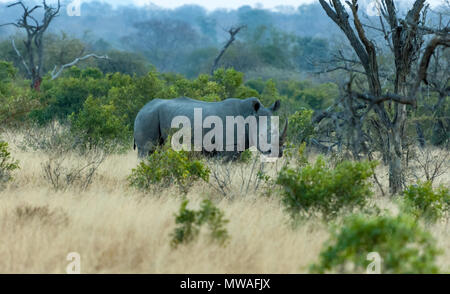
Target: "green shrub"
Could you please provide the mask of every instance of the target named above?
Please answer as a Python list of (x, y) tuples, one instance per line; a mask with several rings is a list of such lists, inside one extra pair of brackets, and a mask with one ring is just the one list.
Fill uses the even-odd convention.
[(8, 143), (1, 141), (0, 142), (0, 188), (2, 188), (3, 184), (4, 184), (12, 179), (11, 175), (13, 171), (19, 168), (18, 161), (16, 161), (12, 158), (10, 153), (8, 150)]
[(183, 77), (176, 77), (176, 79), (169, 82), (173, 84), (173, 88), (175, 92), (175, 97), (186, 96), (194, 99), (198, 99), (208, 101), (219, 101), (223, 99), (225, 88), (216, 81), (212, 81), (208, 75), (200, 74), (197, 79), (193, 80), (189, 80)]
[(244, 78), (244, 74), (233, 69), (234, 68), (226, 69), (220, 68), (215, 71), (212, 78), (216, 82), (224, 88), (223, 98), (236, 97), (237, 91), (243, 83)]
[[(265, 84), (264, 88), (260, 96), (260, 99), (263, 105), (270, 105), (277, 100), (281, 98), (278, 91), (275, 81), (272, 79), (270, 79), (265, 82)], [(283, 101), (281, 105), (284, 105)]]
[(183, 96), (210, 102), (223, 100), (230, 97), (239, 98), (246, 98), (260, 95), (257, 91), (243, 85), (243, 74), (233, 69), (224, 69), (222, 68), (215, 71), (214, 75), (210, 76), (205, 74), (201, 74), (195, 79), (190, 80), (178, 75), (172, 75), (164, 74), (163, 77), (166, 81), (165, 89), (161, 93), (161, 98), (173, 98)]
[(11, 89), (11, 94), (4, 96), (0, 95), (0, 129), (11, 127), (23, 126), (24, 123), (28, 122), (28, 115), (36, 109), (40, 107), (39, 97), (40, 93), (34, 92), (29, 88), (14, 86)]
[(200, 180), (208, 181), (210, 170), (199, 160), (190, 160), (189, 155), (186, 151), (175, 151), (170, 148), (165, 147), (157, 150), (149, 156), (143, 161), (139, 163), (138, 167), (132, 170), (132, 173), (129, 177), (130, 185), (142, 190), (146, 190), (166, 188), (173, 184), (177, 185), (183, 193), (187, 193), (192, 184), (197, 181)]
[(249, 149), (246, 150), (240, 153), (239, 158), (239, 162), (248, 164), (249, 163), (252, 161), (253, 154), (251, 150)]
[(429, 233), (422, 230), (413, 218), (403, 215), (395, 217), (385, 216), (370, 217), (366, 215), (353, 215), (345, 220), (341, 229), (333, 229), (331, 237), (320, 254), (319, 262), (311, 267), (312, 272), (323, 273), (327, 272), (350, 273), (364, 273), (370, 262), (366, 260), (369, 252), (377, 252), (381, 258), (381, 274), (396, 274), (438, 273), (439, 270), (435, 263), (436, 256), (441, 253), (435, 246), (435, 241)]
[(289, 121), (288, 136), (289, 140), (294, 143), (301, 143), (305, 142), (308, 143), (311, 138), (314, 134), (314, 126), (311, 121), (312, 116), (314, 111), (309, 109), (302, 109), (297, 111), (289, 117)]
[(223, 246), (229, 238), (229, 236), (225, 226), (228, 222), (228, 220), (224, 219), (224, 213), (209, 200), (203, 200), (199, 211), (186, 209), (189, 202), (190, 201), (186, 200), (182, 202), (179, 212), (176, 216), (175, 222), (178, 225), (172, 235), (171, 246), (176, 247), (183, 243), (189, 243), (197, 238), (203, 225), (207, 224), (210, 234), (211, 241), (216, 241)]
[(296, 145), (298, 144), (287, 143), (283, 153), (283, 157), (286, 161), (285, 165), (294, 162), (298, 168), (303, 167), (309, 164), (306, 152), (306, 144), (304, 141), (303, 143)]
[[(150, 71), (149, 73), (141, 77), (123, 78), (124, 75), (115, 74), (115, 79), (111, 81), (115, 83), (108, 93), (108, 99), (115, 107), (115, 114), (119, 117), (124, 117), (126, 124), (130, 126), (130, 130), (132, 130), (134, 125), (134, 121), (140, 109), (148, 102), (155, 98), (173, 98), (171, 89), (165, 86), (165, 82), (159, 78), (159, 74), (154, 71)], [(118, 79), (122, 80), (119, 84), (114, 81)]]
[(12, 63), (0, 60), (0, 96), (6, 96), (10, 94), (10, 90), (11, 84), (14, 79), (15, 78), (17, 73), (17, 69), (14, 67)]
[(39, 94), (31, 90), (28, 84), (25, 86), (23, 85), (24, 81), (18, 78), (17, 70), (11, 63), (2, 61), (0, 59), (0, 129), (23, 124), (28, 114), (39, 106)]
[(71, 133), (79, 139), (81, 143), (89, 149), (95, 149), (99, 148), (109, 152), (121, 151), (128, 147), (132, 136), (127, 125), (125, 125), (122, 118), (118, 117), (114, 114), (115, 110), (114, 105), (108, 104), (102, 104), (101, 100), (90, 96), (85, 102), (80, 112), (69, 116), (69, 120), (71, 124)]
[(50, 80), (49, 78), (45, 78), (42, 83), (41, 90), (42, 92), (41, 103), (43, 107), (32, 112), (29, 116), (41, 124), (45, 124), (54, 119), (65, 120), (70, 114), (79, 112), (82, 108), (87, 98), (91, 95), (94, 97), (103, 97), (107, 96), (109, 90), (112, 86), (111, 82), (97, 69), (93, 68), (89, 68), (82, 70), (76, 67), (72, 67), (65, 72), (62, 76), (55, 80)]
[(366, 204), (368, 198), (372, 195), (371, 186), (368, 180), (372, 175), (377, 164), (376, 162), (354, 162), (346, 161), (337, 165), (335, 169), (331, 169), (327, 167), (322, 157), (319, 157), (314, 165), (307, 165), (303, 167), (290, 168), (286, 166), (281, 170), (276, 183), (283, 187), (282, 202), (293, 218), (300, 216), (313, 215), (319, 212), (325, 220), (331, 219), (336, 217), (340, 211), (344, 209), (363, 208)]
[(449, 189), (441, 185), (438, 189), (434, 190), (430, 181), (422, 183), (419, 182), (417, 185), (410, 185), (403, 193), (404, 197), (403, 206), (402, 208), (408, 213), (412, 214), (416, 219), (423, 217), (426, 221), (435, 222), (444, 216), (448, 216), (450, 212), (450, 194)]

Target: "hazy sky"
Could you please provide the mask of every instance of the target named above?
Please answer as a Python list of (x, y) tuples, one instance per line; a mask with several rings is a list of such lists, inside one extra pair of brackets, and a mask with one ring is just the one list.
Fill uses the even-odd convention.
[[(102, 0), (103, 2), (107, 2), (115, 6), (118, 5), (134, 4), (139, 5), (154, 4), (158, 6), (170, 8), (178, 7), (187, 4), (195, 4), (203, 6), (210, 10), (218, 8), (237, 8), (244, 5), (249, 5), (254, 6), (259, 5), (265, 8), (273, 8), (282, 5), (292, 6), (296, 7), (300, 5), (314, 2), (318, 0)], [(433, 6), (443, 2), (443, 0), (427, 0)], [(360, 0), (361, 3), (365, 2), (368, 3), (375, 0)], [(400, 2), (413, 2), (413, 0), (397, 0)], [(89, 2), (94, 0), (72, 0), (75, 1)], [(11, 2), (11, 0), (0, 0), (0, 2)], [(56, 1), (54, 0), (48, 0), (49, 3)]]
[[(203, 6), (211, 10), (218, 8), (236, 8), (240, 7), (244, 5), (252, 5), (250, 6), (261, 5), (265, 8), (273, 8), (277, 6), (284, 5), (288, 5), (296, 7), (302, 4), (306, 4), (315, 2), (319, 2), (316, 0), (103, 0), (112, 4), (118, 4), (122, 5), (126, 3), (133, 3), (139, 5), (143, 5), (151, 3), (155, 4), (159, 6), (172, 8), (180, 6), (187, 4), (195, 4)], [(443, 2), (443, 0), (428, 0), (429, 4), (435, 5)], [(368, 3), (375, 0), (360, 0), (360, 2), (364, 2)], [(396, 0), (398, 1), (409, 2), (413, 3), (413, 0)], [(81, 0), (84, 1), (92, 1), (90, 0)]]
[(207, 9), (224, 8), (237, 8), (244, 5), (249, 5), (254, 6), (258, 3), (265, 8), (272, 8), (276, 6), (283, 5), (290, 5), (295, 7), (305, 3), (311, 3), (315, 1), (313, 0), (261, 0), (127, 0), (140, 4), (145, 4), (151, 2), (159, 6), (168, 7), (175, 7), (180, 6), (186, 4), (197, 4), (206, 7)]

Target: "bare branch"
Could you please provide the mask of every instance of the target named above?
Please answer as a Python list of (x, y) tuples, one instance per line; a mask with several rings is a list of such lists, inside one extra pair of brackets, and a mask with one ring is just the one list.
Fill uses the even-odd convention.
[(108, 59), (110, 58), (106, 55), (102, 56), (99, 56), (95, 54), (89, 54), (82, 57), (77, 58), (73, 61), (67, 64), (61, 66), (59, 70), (57, 72), (57, 66), (55, 66), (51, 73), (51, 80), (53, 80), (59, 77), (65, 69), (75, 65), (79, 62), (87, 59), (91, 57), (98, 59)]
[(214, 63), (211, 69), (211, 75), (213, 75), (215, 70), (216, 70), (220, 60), (228, 48), (235, 40), (235, 36), (243, 29), (247, 27), (246, 25), (240, 25), (242, 26), (232, 27), (228, 30), (229, 35), (230, 33), (230, 37), (229, 39), (223, 48), (220, 52), (218, 56), (215, 58)]
[(394, 101), (400, 104), (409, 105), (413, 106), (414, 108), (416, 105), (416, 100), (396, 94), (391, 93), (387, 93), (382, 95), (378, 97), (368, 94), (358, 93), (352, 92), (352, 95), (356, 97), (357, 98), (370, 102), (372, 104), (379, 104), (386, 101)]
[(0, 28), (2, 26), (12, 25), (18, 27), (19, 27), (19, 25), (15, 23), (6, 23), (4, 24), (0, 24)]
[(15, 40), (13, 38), (11, 39), (12, 45), (16, 53), (22, 62), (29, 76), (31, 77), (31, 72), (25, 61), (25, 60), (20, 53), (15, 44)]
[(448, 35), (444, 37), (439, 35), (436, 35), (428, 44), (422, 57), (419, 67), (418, 78), (415, 88), (417, 91), (418, 87), (422, 81), (426, 84), (428, 85), (427, 76), (427, 71), (431, 57), (434, 52), (438, 46), (450, 47), (450, 38)]

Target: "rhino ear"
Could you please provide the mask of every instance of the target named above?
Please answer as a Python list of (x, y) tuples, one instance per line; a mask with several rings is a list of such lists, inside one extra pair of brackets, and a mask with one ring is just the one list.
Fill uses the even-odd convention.
[(270, 108), (272, 112), (276, 112), (278, 109), (279, 111), (279, 109), (281, 105), (281, 101), (279, 100), (278, 99), (275, 103), (274, 102)]
[(261, 105), (261, 103), (259, 101), (255, 100), (253, 101), (252, 102), (252, 106), (255, 112), (256, 112), (260, 109)]

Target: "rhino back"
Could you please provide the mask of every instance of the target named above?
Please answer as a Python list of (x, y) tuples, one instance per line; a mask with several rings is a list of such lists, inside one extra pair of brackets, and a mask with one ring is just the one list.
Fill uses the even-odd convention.
[(241, 99), (231, 98), (217, 102), (206, 102), (184, 97), (172, 99), (154, 99), (145, 105), (139, 112), (136, 118), (135, 125), (135, 133), (137, 137), (142, 136), (148, 137), (149, 136), (154, 137), (157, 131), (164, 139), (171, 128), (171, 124), (174, 118), (178, 116), (185, 116), (190, 120), (192, 128), (194, 123), (194, 109), (198, 108), (202, 110), (202, 118), (209, 116), (217, 116), (225, 122), (227, 116), (241, 116), (246, 117), (252, 114), (251, 101), (256, 98)]
[(229, 98), (225, 100), (217, 102), (209, 102), (196, 100), (184, 97), (174, 99), (166, 100), (160, 105), (159, 110), (161, 114), (165, 114), (163, 118), (170, 118), (169, 126), (172, 119), (176, 116), (187, 116), (192, 122), (194, 118), (194, 109), (198, 108), (202, 109), (202, 114), (203, 118), (214, 115), (224, 119), (228, 116), (236, 116), (241, 115), (245, 117), (251, 114), (251, 111), (246, 106), (244, 102), (245, 100), (233, 98)]

